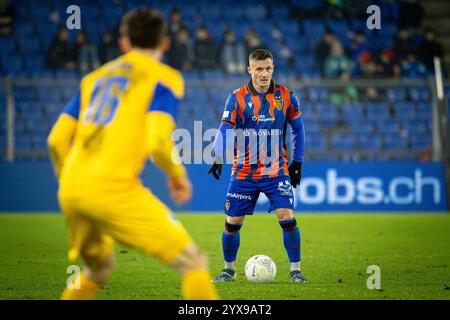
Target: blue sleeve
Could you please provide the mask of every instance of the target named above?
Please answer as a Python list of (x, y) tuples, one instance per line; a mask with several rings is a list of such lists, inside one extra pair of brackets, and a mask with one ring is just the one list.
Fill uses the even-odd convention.
[(155, 90), (152, 100), (148, 108), (148, 111), (160, 111), (165, 112), (171, 115), (176, 120), (177, 109), (180, 102), (180, 99), (174, 95), (174, 93), (168, 88), (160, 83), (158, 83)]
[(305, 132), (302, 119), (302, 115), (290, 121), (290, 123), (292, 128), (293, 138), (293, 160), (297, 162), (302, 162), (303, 160), (304, 151), (305, 137)]
[(78, 120), (80, 108), (80, 90), (78, 90), (76, 94), (74, 96), (66, 105), (63, 111), (63, 113), (67, 114), (74, 118), (74, 119)]
[(231, 124), (235, 124), (236, 122), (236, 94), (232, 93), (234, 94), (230, 94), (225, 104), (225, 107), (223, 115), (221, 120)]
[(213, 154), (214, 158), (220, 157), (223, 159), (225, 159), (226, 154), (225, 154), (227, 142), (226, 138), (228, 130), (233, 130), (233, 126), (230, 125), (226, 123), (221, 123), (221, 124), (216, 134), (216, 135), (213, 147)]
[(289, 106), (288, 113), (288, 117), (289, 123), (290, 123), (301, 115), (301, 113), (298, 99), (292, 91), (290, 93), (290, 97), (291, 105)]

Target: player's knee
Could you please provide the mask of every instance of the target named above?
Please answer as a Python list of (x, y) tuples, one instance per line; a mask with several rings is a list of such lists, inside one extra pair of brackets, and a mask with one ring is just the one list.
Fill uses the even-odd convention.
[(293, 231), (297, 227), (297, 223), (295, 218), (289, 220), (283, 221), (280, 220), (280, 225), (284, 232), (285, 231)]
[(94, 262), (92, 261), (86, 260), (85, 272), (88, 277), (98, 283), (101, 284), (105, 283), (112, 273), (114, 268), (114, 259), (113, 255), (107, 256), (107, 258), (100, 262), (98, 261)]
[(289, 220), (294, 218), (294, 214), (293, 210), (289, 209), (277, 209), (276, 212), (277, 216), (279, 220), (280, 221)]
[(192, 244), (186, 248), (186, 250), (179, 254), (174, 260), (171, 265), (175, 270), (181, 274), (184, 274), (191, 271), (199, 269), (208, 269), (208, 260), (207, 255), (200, 250), (196, 245)]
[(242, 224), (237, 224), (229, 223), (227, 220), (225, 223), (224, 229), (225, 233), (232, 235), (238, 233), (240, 230), (242, 226)]

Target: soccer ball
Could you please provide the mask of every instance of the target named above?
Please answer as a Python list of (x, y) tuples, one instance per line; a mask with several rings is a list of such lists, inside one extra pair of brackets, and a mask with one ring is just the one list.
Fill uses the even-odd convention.
[(263, 255), (255, 255), (250, 258), (246, 263), (245, 268), (245, 274), (249, 282), (254, 283), (269, 283), (273, 281), (276, 275), (276, 266), (273, 260), (269, 256)]

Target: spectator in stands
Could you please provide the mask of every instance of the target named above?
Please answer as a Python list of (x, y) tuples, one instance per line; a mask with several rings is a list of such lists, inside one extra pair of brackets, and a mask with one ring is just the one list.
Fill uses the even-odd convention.
[(103, 64), (116, 58), (120, 55), (120, 52), (117, 43), (117, 39), (114, 37), (112, 32), (107, 32), (102, 36), (102, 40), (99, 49), (99, 53), (100, 63)]
[(344, 0), (327, 0), (327, 4), (328, 6), (326, 15), (328, 19), (340, 20), (344, 20), (350, 27), (351, 19), (350, 14), (348, 10), (348, 6), (346, 4)]
[(283, 38), (283, 34), (280, 28), (278, 23), (274, 23), (272, 26), (271, 31), (271, 35), (274, 40), (276, 40), (281, 41)]
[(6, 37), (12, 35), (13, 30), (14, 18), (14, 11), (13, 6), (10, 4), (9, 0), (0, 0), (0, 36), (4, 36)]
[(0, 0), (0, 37), (7, 37), (11, 35), (13, 31), (14, 17), (14, 9), (9, 0)]
[(61, 23), (61, 17), (59, 11), (55, 8), (53, 8), (53, 9), (50, 13), (48, 18), (49, 22), (53, 23), (55, 26), (59, 26)]
[(292, 51), (284, 40), (283, 39), (280, 43), (280, 47), (279, 52), (280, 57), (284, 60), (286, 60), (289, 68), (293, 68), (295, 65), (293, 52)]
[(422, 5), (416, 0), (406, 0), (401, 3), (399, 13), (399, 28), (405, 28), (420, 29), (422, 24), (423, 19), (425, 16), (425, 11)]
[(367, 12), (366, 14), (367, 8), (374, 2), (371, 0), (344, 0), (344, 7), (345, 7), (347, 11), (349, 16), (353, 18), (362, 19), (366, 20), (367, 18)]
[(415, 49), (411, 39), (410, 34), (408, 30), (403, 28), (404, 29), (400, 29), (396, 38), (394, 41), (393, 49), (394, 53), (395, 62), (400, 65), (407, 57), (410, 53), (411, 54), (415, 53)]
[(224, 43), (222, 46), (220, 55), (221, 57), (221, 63), (224, 70), (229, 73), (244, 73), (246, 69), (246, 63), (247, 59), (245, 47), (242, 43), (237, 41), (234, 32), (230, 30), (226, 30), (224, 34)]
[(193, 65), (194, 55), (192, 45), (189, 36), (188, 29), (184, 28), (180, 30), (172, 41), (168, 54), (168, 63), (173, 67), (179, 70), (186, 71), (191, 71), (193, 68), (192, 63)]
[(355, 32), (353, 40), (350, 45), (349, 51), (350, 57), (353, 61), (359, 61), (361, 55), (365, 54), (369, 52), (369, 48), (368, 44), (366, 40), (365, 34), (363, 30), (359, 30)]
[(247, 55), (248, 55), (253, 51), (257, 49), (266, 49), (265, 45), (258, 35), (253, 31), (247, 31), (244, 36), (245, 40), (245, 44), (247, 51)]
[(182, 29), (186, 29), (182, 21), (182, 15), (180, 11), (178, 9), (174, 8), (171, 12), (168, 28), (168, 34), (172, 39), (176, 38), (176, 36)]
[(205, 26), (202, 26), (197, 29), (196, 36), (196, 40), (194, 45), (195, 61), (194, 63), (196, 68), (200, 70), (208, 70), (217, 69), (218, 65), (217, 61), (218, 53), (218, 47), (217, 45), (211, 36), (208, 30)]
[(99, 67), (100, 63), (99, 61), (97, 49), (89, 40), (86, 34), (82, 31), (77, 34), (73, 48), (74, 59), (76, 62), (78, 67), (81, 72), (87, 72)]
[(399, 11), (400, 5), (397, 0), (385, 0), (377, 4), (380, 6), (380, 10), (382, 13), (382, 23), (385, 22), (389, 22), (394, 23), (398, 26), (399, 16)]
[(47, 67), (51, 69), (55, 69), (64, 68), (72, 70), (76, 68), (76, 64), (73, 55), (72, 46), (69, 42), (69, 35), (67, 29), (61, 28), (57, 33), (54, 38), (47, 52), (46, 57), (46, 63)]
[(369, 79), (382, 77), (383, 75), (381, 65), (377, 64), (373, 55), (368, 52), (364, 52), (360, 57), (358, 63), (358, 67), (360, 70), (359, 78), (367, 78)]
[(392, 49), (386, 49), (381, 53), (380, 58), (379, 65), (381, 69), (381, 73), (382, 73), (384, 77), (395, 77), (397, 78), (400, 74), (400, 70), (399, 65), (395, 64), (394, 57), (394, 53)]
[(443, 50), (442, 46), (436, 39), (434, 30), (430, 28), (426, 28), (424, 38), (419, 48), (419, 54), (421, 59), (425, 65), (429, 72), (433, 72), (434, 68), (434, 64), (433, 60), (435, 56), (436, 57), (443, 58)]
[(427, 71), (426, 67), (421, 61), (417, 59), (415, 54), (412, 53), (408, 55), (407, 59), (402, 62), (401, 67), (401, 75), (406, 78), (410, 78), (413, 79), (418, 78), (422, 78), (426, 77), (427, 73)]
[(333, 42), (330, 55), (325, 62), (324, 73), (327, 78), (335, 78), (348, 79), (350, 70), (350, 63), (349, 59), (345, 55), (341, 43), (337, 41)]
[(319, 39), (314, 50), (316, 63), (319, 69), (322, 76), (324, 76), (324, 67), (326, 59), (328, 58), (331, 52), (331, 48), (334, 41), (337, 41), (335, 34), (331, 30), (327, 29), (327, 30), (323, 36)]

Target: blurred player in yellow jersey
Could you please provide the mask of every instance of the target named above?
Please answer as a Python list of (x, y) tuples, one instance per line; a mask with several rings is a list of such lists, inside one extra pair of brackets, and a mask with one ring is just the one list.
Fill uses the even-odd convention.
[(79, 91), (66, 107), (53, 128), (48, 139), (51, 157), (59, 183), (59, 202), (67, 223), (70, 239), (69, 260), (73, 262), (80, 257), (85, 261), (85, 267), (80, 277), (80, 289), (67, 288), (62, 295), (62, 299), (93, 299), (113, 270), (113, 243), (116, 241), (158, 258), (173, 267), (181, 276), (183, 298), (188, 299), (218, 299), (217, 294), (210, 281), (206, 257), (193, 242), (190, 236), (181, 224), (172, 218), (170, 210), (141, 183), (139, 176), (148, 156), (168, 175), (170, 194), (176, 203), (182, 204), (190, 200), (192, 188), (184, 167), (171, 157), (173, 145), (170, 137), (175, 125), (175, 117), (177, 106), (184, 93), (184, 82), (180, 73), (159, 61), (169, 44), (165, 34), (165, 23), (161, 15), (152, 9), (144, 8), (129, 12), (123, 17), (120, 28), (120, 47), (126, 54), (85, 76), (81, 82)]

